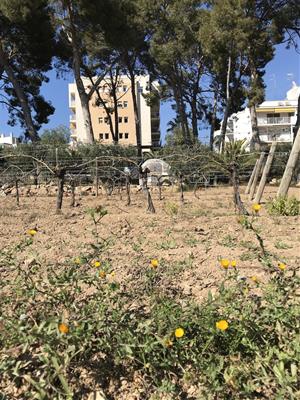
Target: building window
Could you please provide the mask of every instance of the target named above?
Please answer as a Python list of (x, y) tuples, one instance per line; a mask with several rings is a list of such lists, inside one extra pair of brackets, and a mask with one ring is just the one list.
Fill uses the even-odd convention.
[(121, 123), (122, 123), (122, 117), (118, 117), (118, 122)]
[(104, 121), (106, 124), (109, 124), (109, 119), (110, 118), (106, 117), (105, 116)]
[(129, 137), (129, 133), (125, 133), (125, 139), (128, 139)]
[(105, 139), (109, 139), (109, 133), (105, 133)]
[(99, 134), (99, 139), (102, 140), (103, 140), (104, 136), (104, 134), (102, 133)]
[(123, 92), (126, 92), (127, 90), (127, 86), (124, 85), (123, 88)]
[(293, 117), (294, 116), (294, 112), (289, 112), (288, 115), (289, 117)]
[(124, 123), (128, 123), (128, 117), (124, 117)]
[(119, 139), (123, 139), (123, 133), (119, 133)]
[(126, 108), (127, 108), (128, 104), (128, 101), (124, 101), (123, 103), (123, 107)]
[(99, 117), (98, 120), (99, 123), (103, 123), (103, 117)]
[(119, 108), (122, 108), (122, 102), (118, 102), (117, 105)]

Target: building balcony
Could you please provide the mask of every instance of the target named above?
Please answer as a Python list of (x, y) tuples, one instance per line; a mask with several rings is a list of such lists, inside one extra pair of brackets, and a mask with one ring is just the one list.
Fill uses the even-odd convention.
[(70, 115), (69, 118), (70, 122), (72, 122), (76, 123), (76, 115), (74, 114), (72, 115)]
[(291, 124), (291, 118), (289, 117), (267, 117), (263, 118), (258, 118), (257, 121), (258, 125), (287, 125)]

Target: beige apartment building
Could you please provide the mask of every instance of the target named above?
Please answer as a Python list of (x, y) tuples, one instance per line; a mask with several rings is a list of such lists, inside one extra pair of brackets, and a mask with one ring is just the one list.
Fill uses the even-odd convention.
[[(159, 116), (159, 104), (152, 107), (148, 106), (143, 95), (148, 93), (155, 88), (154, 84), (150, 82), (149, 76), (137, 76), (135, 89), (140, 120), (141, 130), (141, 143), (144, 151), (160, 145)], [(105, 102), (105, 106), (100, 102), (97, 93), (94, 93), (90, 101), (90, 111), (95, 140), (104, 144), (113, 144), (113, 137), (109, 120), (105, 107), (109, 108), (111, 111), (110, 115), (113, 126), (113, 134), (115, 131), (115, 123), (114, 102), (111, 93), (111, 80), (108, 78), (100, 82), (98, 90), (101, 99)], [(117, 96), (118, 124), (119, 131), (118, 140), (120, 145), (136, 145), (135, 119), (130, 80), (127, 76), (123, 76), (118, 79), (116, 92)], [(70, 119), (71, 139), (73, 143), (86, 143), (84, 124), (81, 105), (75, 82), (69, 85), (69, 105), (71, 112)], [(87, 88), (89, 84), (89, 80), (84, 78), (84, 83)]]

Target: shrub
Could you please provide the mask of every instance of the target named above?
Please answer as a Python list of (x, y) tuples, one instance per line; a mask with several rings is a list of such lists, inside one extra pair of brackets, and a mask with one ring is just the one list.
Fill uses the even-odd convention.
[[(272, 275), (269, 284), (263, 284), (253, 277), (250, 281), (240, 280), (237, 269), (224, 270), (224, 278), (216, 295), (209, 294), (207, 299), (201, 304), (196, 304), (188, 298), (175, 298), (163, 293), (158, 285), (164, 278), (164, 268), (145, 265), (142, 269), (142, 281), (132, 293), (117, 284), (108, 262), (96, 263), (87, 257), (81, 256), (62, 265), (33, 265), (25, 267), (19, 264), (15, 255), (16, 251), (1, 253), (0, 261), (5, 265), (7, 273), (0, 283), (1, 292), (0, 305), (2, 316), (0, 320), (0, 392), (5, 396), (21, 399), (78, 399), (98, 385), (107, 393), (112, 381), (116, 386), (116, 392), (124, 378), (131, 383), (138, 375), (142, 382), (140, 396), (145, 400), (159, 392), (170, 392), (173, 399), (185, 398), (190, 388), (195, 387), (195, 399), (244, 399), (248, 398), (297, 399), (299, 395), (297, 384), (297, 361), (300, 355), (298, 338), (299, 324), (299, 304), (296, 291), (300, 279), (295, 274), (279, 269)], [(29, 246), (34, 239), (30, 238), (19, 247)], [(15, 277), (12, 281), (8, 273), (11, 268)], [(113, 392), (110, 398), (117, 399), (118, 395)]]
[(300, 202), (294, 197), (289, 198), (287, 197), (280, 197), (274, 199), (266, 205), (269, 212), (271, 215), (290, 216), (294, 216), (299, 215), (299, 213), (300, 207), (299, 209)]

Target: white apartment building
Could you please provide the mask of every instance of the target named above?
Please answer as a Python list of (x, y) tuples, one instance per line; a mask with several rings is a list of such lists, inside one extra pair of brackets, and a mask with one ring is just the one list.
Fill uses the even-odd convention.
[[(275, 140), (282, 143), (291, 143), (293, 140), (293, 126), (296, 124), (298, 99), (300, 92), (300, 87), (293, 81), (292, 88), (287, 92), (285, 100), (265, 101), (256, 108), (259, 134), (261, 141), (265, 143), (270, 143)], [(252, 136), (252, 128), (249, 108), (231, 115), (228, 119), (225, 141), (247, 140), (249, 143)], [(221, 134), (219, 129), (214, 135), (216, 137)]]
[[(144, 150), (159, 146), (160, 140), (160, 136), (159, 125), (160, 121), (159, 112), (159, 105), (152, 107), (148, 106), (143, 95), (149, 93), (154, 84), (150, 82), (149, 76), (136, 76), (136, 87), (135, 89), (140, 120), (141, 132), (141, 143)], [(117, 94), (118, 120), (119, 135), (118, 140), (120, 145), (136, 145), (135, 119), (130, 80), (127, 76), (121, 76), (118, 82)], [(75, 83), (69, 84), (69, 107), (71, 111), (70, 119), (71, 139), (73, 143), (87, 143), (85, 135), (84, 122), (79, 94)], [(113, 140), (107, 114), (103, 105), (97, 102), (97, 95), (95, 92), (90, 101), (90, 111), (95, 140), (104, 144), (112, 144)], [(113, 100), (110, 93), (110, 81), (108, 77), (99, 83), (99, 93), (109, 108), (113, 110), (114, 106)], [(84, 84), (87, 88), (91, 83), (87, 78), (83, 78)], [(115, 128), (114, 113), (112, 110), (111, 117), (114, 128)]]
[(17, 146), (17, 138), (12, 135), (14, 134), (10, 133), (7, 137), (5, 134), (1, 134), (0, 132), (0, 146), (13, 146), (13, 147)]

